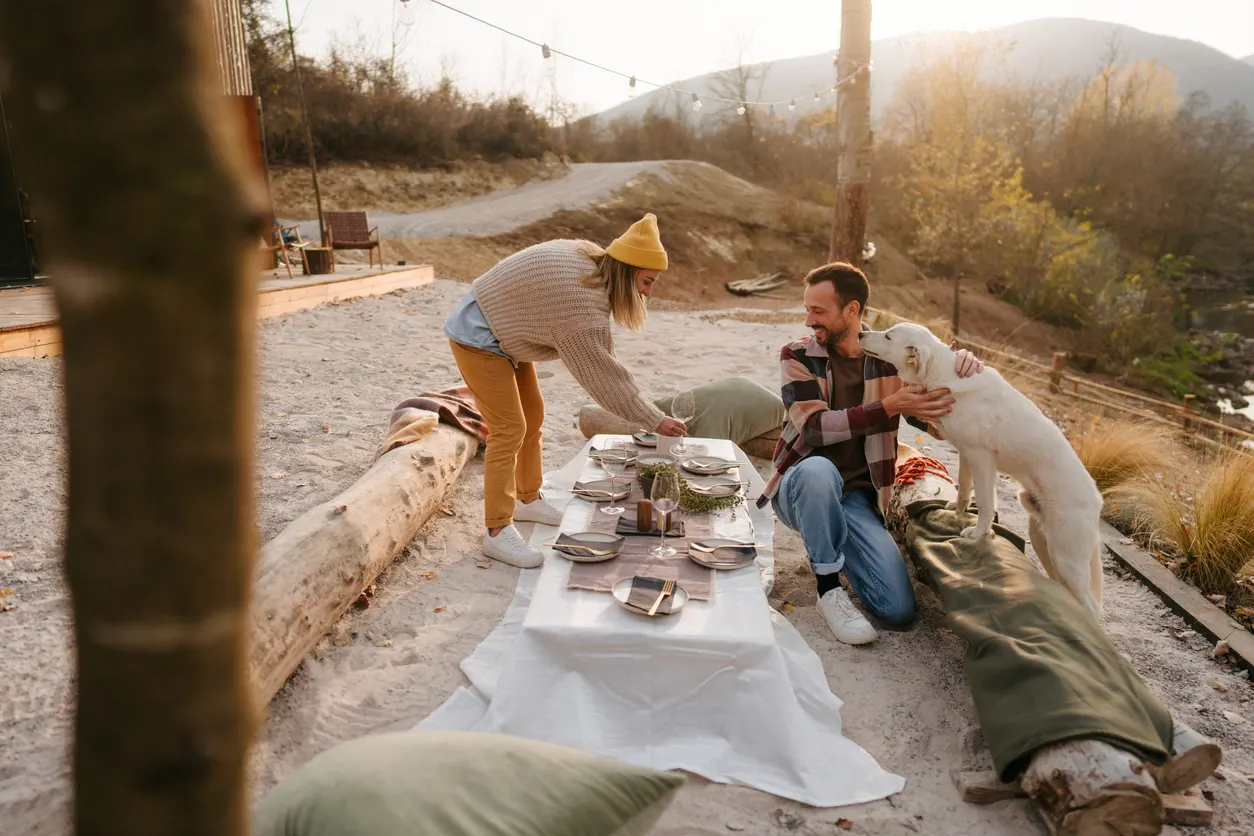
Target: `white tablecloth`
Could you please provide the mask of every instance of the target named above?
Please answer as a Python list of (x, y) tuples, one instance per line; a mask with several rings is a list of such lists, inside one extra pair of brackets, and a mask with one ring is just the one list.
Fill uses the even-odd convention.
[[(688, 771), (718, 782), (744, 785), (816, 806), (829, 807), (878, 800), (901, 790), (905, 779), (883, 771), (869, 754), (841, 735), (840, 701), (829, 688), (819, 659), (787, 620), (770, 608), (765, 593), (773, 575), (772, 535), (773, 515), (750, 504), (753, 534), (742, 507), (733, 524), (727, 511), (714, 516), (718, 536), (756, 538), (760, 555), (758, 568), (716, 573), (714, 601), (691, 601), (675, 616), (653, 620), (625, 611), (608, 594), (567, 589), (570, 562), (549, 551), (542, 568), (522, 571), (514, 598), (501, 623), (461, 665), (471, 685), (460, 688), (417, 728), (500, 732), (560, 744), (654, 768)], [(585, 456), (589, 446), (603, 446), (608, 437), (598, 436), (564, 470), (546, 476), (545, 493), (553, 502), (568, 502), (561, 531), (585, 531), (596, 507), (567, 493), (576, 480), (602, 473)], [(751, 483), (751, 496), (760, 495), (763, 482), (741, 451), (728, 440), (702, 440), (712, 454), (742, 460), (741, 479)], [(559, 529), (537, 525), (532, 543), (552, 542)]]

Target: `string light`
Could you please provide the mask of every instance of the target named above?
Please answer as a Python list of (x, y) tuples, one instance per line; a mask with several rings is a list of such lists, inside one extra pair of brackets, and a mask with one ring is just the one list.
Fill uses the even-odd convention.
[(746, 109), (745, 105), (741, 104), (736, 111), (738, 115), (743, 115), (746, 113)]
[[(655, 88), (683, 95), (692, 95), (692, 110), (698, 112), (702, 109), (702, 102), (697, 93), (666, 84), (651, 81), (587, 60), (534, 40), (457, 8), (441, 0), (428, 0), (431, 4), (439, 6), (517, 39), (540, 47), (544, 59), (551, 59), (555, 53), (571, 60), (629, 80), (629, 96), (632, 96), (638, 81)], [(747, 108), (758, 106), (773, 109), (775, 105), (788, 105), (791, 112), (796, 108), (796, 99), (784, 99), (771, 102), (747, 101), (708, 95), (707, 99), (737, 106), (737, 113), (744, 115)], [(870, 64), (856, 66), (847, 77), (838, 79), (832, 91), (845, 83), (854, 84), (858, 72), (869, 71)], [(814, 102), (821, 102), (821, 93), (814, 93)]]
[(636, 91), (637, 80), (634, 75), (629, 79), (629, 88), (628, 97), (633, 99)]

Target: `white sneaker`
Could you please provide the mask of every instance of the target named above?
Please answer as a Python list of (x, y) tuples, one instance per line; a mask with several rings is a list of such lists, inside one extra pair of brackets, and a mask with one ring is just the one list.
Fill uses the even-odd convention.
[(543, 564), (543, 554), (525, 541), (519, 532), (513, 525), (508, 525), (494, 537), (485, 532), (482, 550), (486, 556), (511, 566), (522, 568), (534, 568)]
[(830, 590), (819, 599), (818, 608), (837, 639), (843, 643), (851, 645), (860, 645), (867, 644), (875, 640), (877, 634), (874, 628), (861, 612), (854, 605), (843, 588)]
[(542, 496), (530, 503), (516, 501), (513, 519), (519, 522), (532, 522), (555, 526), (561, 525), (563, 512), (556, 509)]

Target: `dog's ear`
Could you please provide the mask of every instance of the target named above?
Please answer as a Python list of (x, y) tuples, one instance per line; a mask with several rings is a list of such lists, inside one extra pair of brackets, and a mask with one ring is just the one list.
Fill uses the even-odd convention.
[(905, 349), (905, 365), (918, 379), (925, 379), (930, 369), (932, 358), (931, 352), (921, 349), (917, 346), (908, 344)]
[(918, 373), (920, 362), (920, 353), (916, 347), (908, 344), (905, 348), (905, 365), (908, 370), (914, 373)]

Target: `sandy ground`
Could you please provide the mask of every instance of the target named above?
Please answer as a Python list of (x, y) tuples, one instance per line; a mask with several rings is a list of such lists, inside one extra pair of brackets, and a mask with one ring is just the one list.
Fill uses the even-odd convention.
[[(839, 817), (853, 821), (853, 833), (972, 836), (1044, 832), (1023, 801), (975, 808), (958, 800), (949, 772), (987, 764), (961, 667), (962, 644), (945, 630), (928, 591), (921, 591), (922, 617), (908, 631), (885, 633), (870, 647), (852, 648), (835, 642), (813, 606), (814, 590), (798, 537), (780, 526), (776, 532), (777, 580), (773, 602), (793, 604), (789, 616), (823, 660), (833, 691), (845, 701), (845, 733), (908, 782), (904, 792), (887, 801), (839, 810), (813, 810), (748, 789), (691, 781), (655, 832), (662, 836), (738, 833), (834, 834)], [(462, 680), (457, 665), (494, 626), (510, 599), (517, 572), (495, 563), (478, 568), (482, 462), (476, 458), (445, 502), (456, 516), (437, 515), (380, 579), (372, 606), (346, 616), (275, 699), (255, 750), (250, 788), (258, 797), (311, 756), (338, 742), (373, 732), (408, 729), (438, 706)], [(442, 280), (433, 287), (303, 312), (262, 323), (257, 488), (260, 532), (268, 539), (308, 506), (329, 499), (366, 469), (393, 405), (405, 396), (455, 383), (458, 376), (439, 326), (466, 286)], [(0, 614), (0, 829), (13, 834), (67, 834), (67, 755), (73, 658), (69, 640), (69, 603), (60, 567), (61, 518), (65, 503), (59, 359), (0, 361), (0, 549), (17, 555), (0, 563), (0, 585), (15, 588), (16, 609)], [(1107, 569), (1106, 628), (1155, 691), (1186, 723), (1221, 740), (1228, 752), (1227, 781), (1209, 781), (1219, 824), (1207, 833), (1254, 833), (1254, 749), (1250, 684), (1211, 660), (1204, 640), (1176, 637), (1186, 626), (1142, 586)], [(800, 331), (794, 324), (745, 322), (673, 311), (653, 313), (644, 335), (619, 335), (619, 352), (649, 390), (657, 393), (739, 373), (774, 387), (777, 346)], [(562, 366), (541, 367), (547, 402), (545, 466), (557, 469), (583, 444), (573, 419), (585, 396)], [(1002, 480), (1003, 522), (1023, 532), (1012, 483)], [(937, 443), (930, 453), (953, 465), (953, 451)], [(1226, 718), (1225, 711), (1245, 717), (1240, 725)]]
[[(385, 239), (434, 238), (463, 235), (487, 236), (505, 233), (546, 218), (560, 211), (586, 208), (589, 204), (610, 196), (630, 183), (633, 178), (648, 173), (666, 175), (666, 163), (657, 161), (622, 163), (585, 163), (572, 165), (565, 177), (530, 182), (516, 187), (494, 191), (484, 196), (461, 201), (439, 208), (402, 214), (371, 213), (370, 221), (379, 226), (380, 235)], [(308, 240), (318, 239), (317, 221), (301, 221), (301, 234)]]

